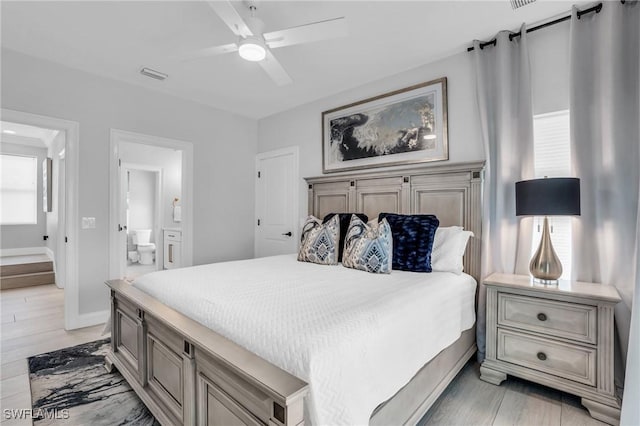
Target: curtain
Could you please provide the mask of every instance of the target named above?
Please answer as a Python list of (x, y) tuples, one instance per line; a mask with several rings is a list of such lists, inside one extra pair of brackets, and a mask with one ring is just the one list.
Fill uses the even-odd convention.
[[(625, 399), (623, 403), (621, 417), (621, 426), (640, 425), (640, 407), (637, 403), (640, 399), (640, 287), (640, 242), (637, 240), (640, 239), (640, 213), (639, 210), (637, 217), (636, 230), (635, 261), (636, 265), (635, 270), (636, 274), (634, 287), (630, 329), (630, 334), (627, 356), (625, 382), (626, 384)], [(640, 187), (638, 189), (638, 209), (640, 210)], [(640, 53), (638, 56), (638, 70), (640, 70)], [(638, 121), (638, 133), (640, 136), (640, 118)], [(640, 164), (640, 150), (638, 151), (638, 164)], [(640, 110), (638, 114), (640, 117)]]
[[(616, 333), (616, 385), (622, 385), (625, 362), (628, 367), (623, 406), (623, 424), (640, 425), (640, 412), (638, 407), (640, 382), (638, 371), (640, 340), (638, 334), (638, 306), (633, 304), (634, 292), (637, 301), (639, 280), (638, 261), (639, 249), (640, 137), (640, 3), (633, 1), (604, 2), (601, 13), (584, 15), (578, 18), (575, 6), (571, 22), (570, 67), (571, 150), (575, 176), (581, 179), (582, 216), (573, 221), (573, 274), (575, 279), (598, 282), (616, 287), (622, 299), (615, 309)], [(633, 309), (634, 320), (633, 335), (629, 334)]]
[[(483, 236), (481, 277), (497, 272), (528, 274), (528, 265), (531, 253), (532, 219), (518, 219), (515, 214), (515, 182), (534, 177), (533, 122), (529, 56), (527, 42), (526, 28), (523, 24), (520, 31), (522, 36), (510, 39), (511, 32), (503, 31), (497, 35), (495, 44), (480, 48), (481, 41), (474, 41), (474, 61), (476, 80), (476, 99), (478, 104), (486, 162), (483, 191)], [(486, 288), (479, 282), (479, 300), (477, 312), (477, 340), (479, 361), (484, 360), (486, 319), (485, 308)]]
[[(640, 266), (640, 247), (636, 244), (635, 262), (636, 274), (635, 279), (630, 329), (628, 350), (627, 355), (624, 396), (621, 417), (621, 426), (631, 426), (640, 425), (640, 406), (637, 401), (640, 401), (640, 309), (639, 305), (640, 301)], [(640, 215), (638, 215), (638, 221), (636, 227), (636, 235), (640, 227)], [(638, 120), (639, 126), (640, 133), (640, 120)], [(640, 164), (640, 156), (638, 160)], [(640, 191), (638, 195), (640, 198)]]

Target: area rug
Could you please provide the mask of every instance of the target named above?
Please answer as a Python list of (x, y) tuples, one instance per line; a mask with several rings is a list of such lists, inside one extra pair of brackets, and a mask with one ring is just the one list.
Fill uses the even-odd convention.
[(159, 424), (144, 405), (119, 372), (108, 373), (104, 367), (105, 356), (109, 347), (109, 340), (105, 339), (35, 356), (28, 359), (34, 420), (34, 425), (127, 425), (154, 426)]

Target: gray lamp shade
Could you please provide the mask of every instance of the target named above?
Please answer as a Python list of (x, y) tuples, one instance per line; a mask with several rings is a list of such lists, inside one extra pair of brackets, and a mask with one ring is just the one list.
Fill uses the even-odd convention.
[(580, 215), (580, 180), (577, 178), (545, 178), (517, 182), (515, 185), (516, 195), (516, 216), (549, 216), (572, 215)]

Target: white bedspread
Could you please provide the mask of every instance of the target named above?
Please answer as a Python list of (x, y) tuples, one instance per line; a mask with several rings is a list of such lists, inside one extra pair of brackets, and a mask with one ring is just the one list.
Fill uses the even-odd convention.
[(305, 401), (307, 421), (314, 425), (348, 425), (367, 424), (374, 407), (392, 396), (414, 376), (420, 368), (474, 324), (475, 280), (467, 274), (393, 272), (389, 275), (368, 273), (339, 266), (327, 266), (297, 262), (294, 254), (250, 260), (220, 263), (147, 274), (135, 281), (134, 286), (310, 384), (310, 393)]

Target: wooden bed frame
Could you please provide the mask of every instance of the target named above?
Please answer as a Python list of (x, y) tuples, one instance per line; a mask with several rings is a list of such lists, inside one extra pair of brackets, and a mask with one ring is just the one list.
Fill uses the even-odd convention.
[[(250, 425), (291, 426), (304, 424), (303, 398), (309, 390), (306, 383), (121, 280), (107, 281), (111, 294), (112, 347), (106, 358), (106, 366), (110, 370), (115, 366), (122, 374), (156, 418), (164, 425), (180, 424), (193, 425)], [(366, 173), (353, 173), (307, 178), (309, 199), (309, 213), (319, 217), (334, 212), (363, 212), (373, 219), (381, 212), (412, 214), (436, 214), (442, 226), (460, 225), (474, 232), (465, 252), (464, 269), (479, 282), (480, 277), (482, 162), (470, 163), (406, 167)], [(370, 425), (414, 424), (423, 416), (476, 350), (475, 328), (471, 328), (423, 367), (408, 384), (374, 410), (370, 420)]]

